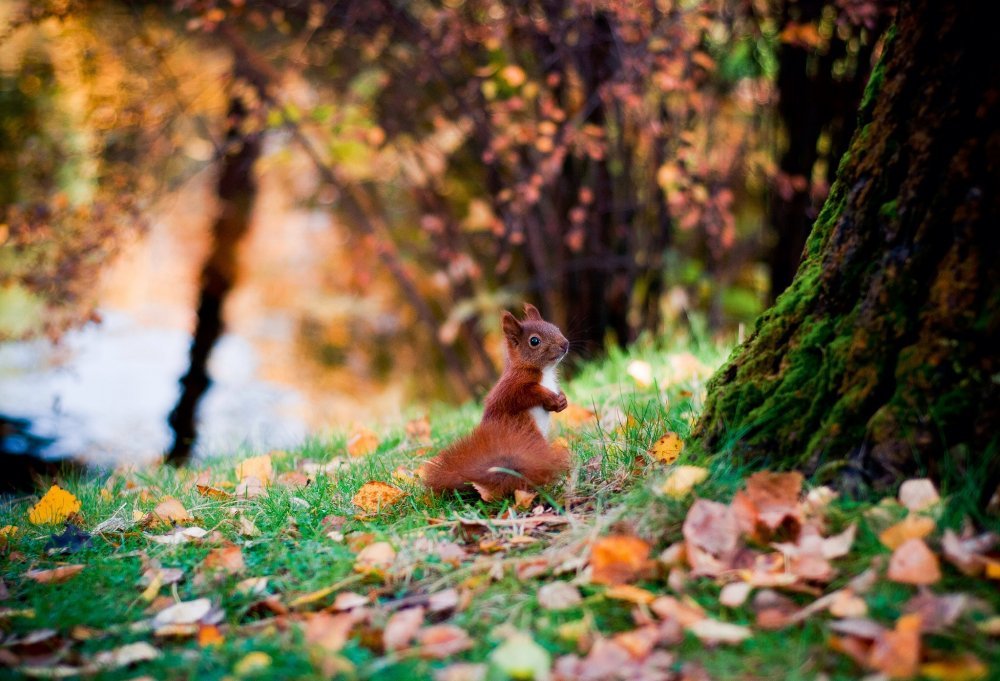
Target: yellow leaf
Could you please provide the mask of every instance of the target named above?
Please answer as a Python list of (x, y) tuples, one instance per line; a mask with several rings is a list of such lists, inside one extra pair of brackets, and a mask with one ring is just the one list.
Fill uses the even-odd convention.
[(270, 667), (272, 663), (272, 658), (264, 652), (255, 651), (248, 654), (244, 657), (234, 666), (233, 671), (237, 676), (247, 676), (261, 671)]
[(17, 533), (19, 529), (17, 526), (7, 525), (0, 529), (0, 538), (5, 539), (11, 537)]
[(664, 483), (661, 488), (661, 492), (673, 498), (677, 499), (682, 498), (691, 492), (694, 486), (698, 485), (706, 479), (708, 475), (708, 471), (706, 468), (697, 466), (678, 466), (673, 470)]
[(190, 522), (194, 519), (180, 502), (176, 499), (168, 496), (155, 507), (153, 514), (162, 521), (168, 523), (174, 522), (179, 523)]
[(955, 658), (944, 659), (925, 663), (920, 666), (920, 675), (934, 679), (940, 679), (944, 681), (970, 681), (987, 678), (989, 674), (989, 670), (984, 663), (971, 653), (966, 652)]
[(227, 500), (233, 498), (232, 494), (223, 490), (207, 485), (197, 484), (196, 488), (199, 494), (207, 498), (222, 500)]
[(613, 599), (627, 601), (636, 604), (650, 604), (656, 597), (652, 592), (632, 585), (625, 584), (621, 584), (610, 587), (605, 593), (605, 597)]
[(910, 539), (923, 539), (936, 529), (936, 524), (933, 519), (921, 515), (909, 514), (904, 520), (889, 527), (879, 535), (879, 539), (887, 548), (894, 550)]
[(679, 457), (685, 445), (678, 434), (672, 432), (668, 432), (657, 441), (650, 449), (648, 453), (652, 458), (661, 463), (669, 465), (675, 462)]
[(242, 481), (247, 478), (254, 477), (266, 484), (273, 478), (273, 468), (271, 454), (265, 454), (258, 456), (249, 458), (241, 462), (237, 467), (237, 478)]
[(382, 573), (388, 570), (394, 562), (396, 557), (396, 550), (387, 542), (378, 542), (368, 545), (358, 553), (355, 563), (354, 568), (356, 572), (367, 573)]
[(348, 436), (347, 445), (348, 454), (353, 457), (358, 457), (365, 456), (375, 451), (379, 444), (379, 437), (372, 431), (363, 427), (358, 427)]
[(523, 69), (515, 65), (507, 65), (501, 70), (500, 75), (503, 80), (510, 86), (516, 88), (523, 84), (527, 78), (526, 74)]
[(647, 569), (649, 562), (648, 558), (651, 548), (648, 543), (637, 537), (626, 535), (618, 535), (600, 538), (594, 543), (591, 554), (592, 582), (600, 584), (613, 585), (627, 583), (637, 578)]
[(70, 516), (80, 511), (81, 506), (80, 502), (73, 494), (62, 489), (57, 485), (53, 485), (37, 504), (29, 510), (29, 521), (33, 524), (55, 524), (62, 523)]
[(368, 513), (375, 513), (396, 503), (405, 496), (405, 492), (391, 485), (378, 481), (370, 481), (361, 487), (352, 499), (352, 503)]

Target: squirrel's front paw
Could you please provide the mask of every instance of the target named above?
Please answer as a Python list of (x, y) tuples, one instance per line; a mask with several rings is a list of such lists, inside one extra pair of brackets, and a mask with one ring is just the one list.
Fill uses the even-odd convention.
[(566, 409), (568, 405), (568, 401), (565, 394), (561, 391), (557, 395), (556, 394), (546, 406), (548, 411), (560, 412)]

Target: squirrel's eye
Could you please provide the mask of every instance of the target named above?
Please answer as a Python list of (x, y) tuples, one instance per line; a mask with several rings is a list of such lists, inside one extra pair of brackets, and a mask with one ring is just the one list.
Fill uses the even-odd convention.
[(539, 345), (540, 343), (540, 339), (536, 336), (532, 336), (529, 340), (530, 345), (534, 347)]

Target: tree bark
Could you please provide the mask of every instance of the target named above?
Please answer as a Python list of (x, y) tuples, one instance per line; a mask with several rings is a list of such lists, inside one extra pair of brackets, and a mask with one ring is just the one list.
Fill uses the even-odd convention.
[(980, 491), (988, 496), (997, 484), (1000, 411), (1000, 192), (1000, 61), (992, 41), (992, 26), (967, 4), (954, 0), (904, 1), (881, 63), (874, 70), (860, 107), (858, 128), (829, 197), (812, 230), (794, 281), (757, 323), (753, 333), (709, 383), (706, 408), (695, 430), (695, 440), (715, 451), (730, 449), (737, 457), (760, 466), (801, 468), (823, 480), (886, 486), (919, 469), (934, 475), (971, 475)]

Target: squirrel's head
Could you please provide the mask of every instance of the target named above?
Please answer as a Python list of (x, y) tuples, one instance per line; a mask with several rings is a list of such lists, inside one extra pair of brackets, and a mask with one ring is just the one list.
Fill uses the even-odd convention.
[(545, 321), (535, 307), (526, 303), (524, 307), (526, 319), (519, 321), (509, 312), (504, 312), (501, 321), (510, 360), (542, 368), (555, 365), (565, 356), (569, 348), (569, 342), (555, 325)]

